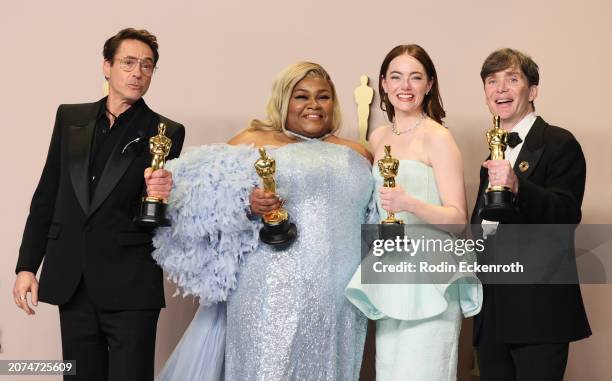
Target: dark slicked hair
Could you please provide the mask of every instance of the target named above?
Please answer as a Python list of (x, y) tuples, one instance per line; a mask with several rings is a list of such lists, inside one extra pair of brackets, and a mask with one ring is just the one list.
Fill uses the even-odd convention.
[(152, 49), (154, 64), (157, 64), (159, 58), (157, 37), (144, 29), (139, 30), (132, 28), (127, 28), (121, 30), (116, 34), (108, 39), (105, 43), (103, 49), (103, 56), (105, 61), (109, 61), (112, 65), (114, 56), (122, 41), (127, 40), (137, 40), (146, 44)]
[[(527, 79), (529, 86), (535, 86), (539, 85), (539, 67), (530, 56), (517, 50), (508, 48), (504, 48), (495, 51), (486, 58), (481, 69), (480, 75), (484, 85), (486, 77), (497, 72), (515, 67), (519, 69)], [(535, 111), (535, 105), (532, 100), (531, 104)]]

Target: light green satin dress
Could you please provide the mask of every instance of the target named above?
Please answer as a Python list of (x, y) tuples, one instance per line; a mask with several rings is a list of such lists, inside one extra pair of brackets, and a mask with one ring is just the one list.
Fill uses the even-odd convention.
[[(463, 273), (453, 277), (447, 284), (367, 284), (361, 282), (361, 267), (355, 273), (345, 291), (345, 297), (369, 318), (377, 321), (377, 380), (414, 380), (443, 381), (456, 379), (457, 349), (459, 332), (461, 325), (461, 316), (469, 317), (479, 313), (482, 303), (482, 287), (475, 275)], [(441, 205), (433, 170), (430, 166), (418, 161), (410, 160), (401, 160), (396, 182), (414, 197), (424, 202), (435, 205)], [(412, 229), (418, 229), (420, 236), (423, 231), (428, 238), (453, 239), (452, 235), (428, 225), (410, 213), (400, 212), (395, 215), (404, 221), (407, 233)], [(380, 216), (386, 216), (386, 212), (381, 208), (378, 190), (383, 185), (383, 180), (374, 166), (373, 173), (375, 180), (375, 197)], [(362, 266), (366, 266), (365, 259)]]

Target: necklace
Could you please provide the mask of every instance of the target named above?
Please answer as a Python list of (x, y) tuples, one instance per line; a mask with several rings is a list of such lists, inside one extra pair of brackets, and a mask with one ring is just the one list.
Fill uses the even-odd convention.
[(426, 119), (427, 115), (423, 113), (421, 118), (415, 122), (415, 124), (411, 127), (404, 130), (398, 130), (398, 129), (394, 121), (391, 126), (391, 129), (394, 134), (399, 136), (406, 133), (411, 132), (421, 125), (422, 122)]
[(109, 114), (112, 118), (110, 117), (108, 118), (110, 127), (111, 128), (114, 126), (118, 119), (118, 116), (113, 113), (105, 106), (105, 112)]
[(105, 111), (109, 114), (116, 120), (119, 117), (113, 113), (105, 106)]
[(332, 133), (331, 132), (323, 135), (319, 137), (308, 137), (294, 132), (287, 129), (285, 129), (284, 132), (286, 135), (290, 135), (297, 138), (308, 141), (323, 141), (328, 137), (332, 135)]

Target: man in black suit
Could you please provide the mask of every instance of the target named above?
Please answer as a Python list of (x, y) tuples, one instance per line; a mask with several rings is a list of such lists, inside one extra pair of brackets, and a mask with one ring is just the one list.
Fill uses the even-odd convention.
[[(64, 360), (76, 360), (77, 376), (65, 379), (94, 380), (153, 380), (156, 325), (160, 309), (165, 306), (162, 271), (152, 258), (152, 230), (138, 226), (133, 222), (143, 195), (167, 199), (172, 185), (171, 174), (162, 168), (152, 172), (148, 140), (156, 134), (159, 121), (166, 123), (166, 135), (173, 141), (168, 159), (179, 156), (184, 138), (184, 127), (151, 111), (142, 98), (148, 89), (159, 57), (156, 37), (146, 31), (129, 28), (121, 31), (106, 41), (103, 51), (103, 71), (109, 85), (109, 95), (95, 103), (61, 105), (58, 109), (47, 158), (39, 183), (33, 196), (18, 258), (14, 291), (15, 303), (28, 314), (35, 314), (26, 296), (31, 292), (31, 303), (36, 307), (38, 300), (59, 306)], [(44, 258), (39, 285), (35, 276)]]
[[(500, 116), (502, 128), (511, 133), (505, 160), (486, 160), (481, 168), (479, 195), (471, 221), (477, 233), (486, 237), (486, 251), (482, 257), (485, 261), (496, 255), (502, 245), (509, 247), (526, 247), (537, 238), (522, 237), (511, 244), (506, 233), (511, 226), (496, 222), (483, 220), (479, 216), (487, 186), (508, 186), (512, 192), (516, 214), (512, 222), (521, 228), (528, 224), (579, 224), (581, 217), (581, 205), (584, 193), (586, 164), (580, 145), (569, 131), (550, 125), (534, 113), (534, 101), (538, 93), (539, 69), (531, 57), (512, 49), (501, 49), (490, 54), (483, 64), (481, 73), (487, 104), (492, 114)], [(484, 306), (474, 322), (474, 344), (477, 348), (482, 381), (529, 380), (545, 381), (549, 380), (562, 381), (567, 361), (569, 342), (588, 337), (591, 333), (578, 284), (563, 281), (558, 284), (484, 284)], [(517, 250), (526, 262), (533, 263), (533, 251)], [(568, 240), (573, 243), (572, 229)], [(575, 262), (571, 262), (573, 266), (570, 270), (575, 273)]]

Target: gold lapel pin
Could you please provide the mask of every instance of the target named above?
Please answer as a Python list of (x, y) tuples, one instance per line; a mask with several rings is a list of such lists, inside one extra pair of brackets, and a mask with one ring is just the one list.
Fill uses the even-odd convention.
[(522, 161), (519, 165), (519, 170), (522, 172), (526, 172), (529, 168), (529, 163), (526, 161)]

